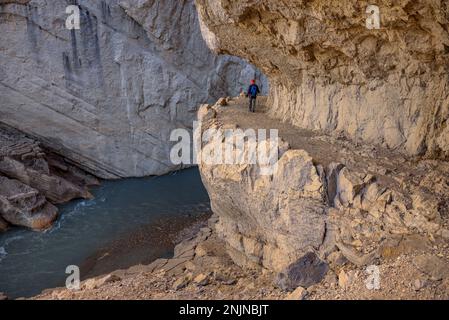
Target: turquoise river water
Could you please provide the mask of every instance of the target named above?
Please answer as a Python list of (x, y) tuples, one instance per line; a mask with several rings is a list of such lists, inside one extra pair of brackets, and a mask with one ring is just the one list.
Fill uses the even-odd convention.
[(6, 293), (8, 297), (12, 298), (33, 296), (48, 288), (64, 286), (67, 275), (65, 272), (68, 265), (80, 265), (82, 281), (84, 275), (96, 275), (142, 263), (149, 263), (154, 259), (172, 254), (174, 234), (203, 214), (210, 211), (208, 196), (201, 181), (198, 169), (189, 169), (166, 176), (116, 181), (104, 181), (101, 186), (91, 189), (96, 199), (74, 201), (60, 207), (60, 218), (50, 230), (42, 233), (17, 228), (0, 235), (0, 292)]

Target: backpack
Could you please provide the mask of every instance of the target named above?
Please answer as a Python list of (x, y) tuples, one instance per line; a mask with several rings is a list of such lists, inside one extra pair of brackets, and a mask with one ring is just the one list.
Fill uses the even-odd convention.
[(250, 89), (250, 93), (252, 97), (256, 97), (258, 93), (258, 89), (256, 85), (252, 85)]

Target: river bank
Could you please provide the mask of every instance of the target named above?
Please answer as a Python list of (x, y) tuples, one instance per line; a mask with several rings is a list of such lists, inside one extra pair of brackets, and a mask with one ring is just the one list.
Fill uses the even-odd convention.
[(264, 268), (242, 268), (236, 265), (227, 253), (226, 245), (216, 234), (217, 216), (213, 216), (207, 223), (198, 223), (195, 228), (200, 230), (192, 237), (188, 237), (176, 246), (174, 256), (170, 259), (159, 259), (148, 265), (137, 265), (127, 269), (119, 270), (82, 282), (80, 290), (73, 291), (62, 288), (47, 290), (32, 299), (43, 300), (191, 300), (281, 300), (377, 299), (448, 299), (448, 281), (431, 279), (425, 271), (416, 266), (425, 257), (443, 253), (449, 254), (448, 248), (443, 246), (430, 250), (424, 257), (422, 252), (415, 252), (401, 255), (379, 265), (381, 277), (380, 286), (377, 290), (369, 289), (366, 284), (369, 277), (365, 269), (356, 266), (344, 259), (335, 262), (324, 279), (320, 282), (308, 288), (299, 287), (292, 292), (282, 290), (275, 283), (276, 274)]
[[(446, 166), (444, 162), (421, 160), (415, 163), (385, 149), (367, 145), (355, 152), (350, 141), (297, 129), (267, 117), (260, 111), (253, 115), (244, 114), (243, 101), (236, 99), (227, 99), (228, 104), (203, 107), (199, 115), (210, 115), (204, 125), (233, 125), (239, 128), (279, 128), (280, 138), (285, 141), (279, 169), (292, 171), (276, 178), (289, 177), (292, 186), (289, 200), (299, 198), (292, 205), (280, 208), (256, 209), (247, 212), (257, 215), (249, 221), (245, 205), (236, 206), (239, 200), (254, 206), (276, 203), (260, 199), (263, 190), (285, 190), (283, 180), (267, 179), (253, 183), (246, 183), (245, 179), (260, 179), (252, 174), (233, 166), (200, 167), (203, 181), (208, 189), (215, 215), (206, 223), (196, 227), (196, 235), (183, 240), (175, 248), (172, 258), (162, 257), (149, 264), (145, 263), (103, 274), (83, 281), (80, 290), (72, 291), (62, 288), (47, 290), (32, 299), (257, 299), (449, 299), (449, 276), (448, 272), (449, 248), (446, 231), (448, 224), (446, 205)], [(288, 240), (291, 245), (302, 246), (301, 241), (308, 240), (307, 232), (313, 235), (308, 220), (293, 220), (303, 216), (308, 217), (320, 208), (324, 211), (318, 216), (329, 221), (325, 224), (328, 238), (320, 237), (320, 241), (326, 240), (315, 252), (311, 249), (284, 270), (276, 270), (270, 262), (285, 262), (287, 248), (291, 254), (301, 254), (302, 250), (289, 246), (279, 247)], [(305, 161), (288, 167), (284, 163), (290, 154), (303, 157)], [(280, 217), (294, 219), (287, 224), (276, 221), (262, 225), (267, 214), (276, 219)], [(404, 210), (405, 221), (390, 218), (399, 210)], [(340, 162), (333, 170), (323, 171), (320, 165), (328, 167), (335, 161)], [(251, 192), (257, 199), (245, 198), (253, 185), (260, 189)], [(301, 207), (312, 195), (315, 200), (309, 207)], [(302, 173), (310, 175), (308, 179), (293, 176)], [(290, 209), (279, 216), (276, 210)], [(211, 180), (209, 169), (214, 169), (214, 176)], [(241, 213), (230, 221), (229, 215), (234, 215)], [(288, 227), (287, 232), (275, 228)], [(382, 195), (391, 195), (385, 202)], [(239, 174), (233, 174), (233, 169), (239, 169)], [(299, 180), (306, 186), (296, 186)], [(407, 218), (412, 214), (419, 218), (414, 219)], [(252, 236), (253, 231), (259, 232), (257, 237)], [(413, 201), (407, 199), (413, 193)], [(297, 170), (304, 167), (309, 170)]]
[(203, 186), (197, 169), (193, 168), (165, 176), (114, 181), (104, 181), (101, 186), (92, 188), (93, 199), (73, 201), (67, 204), (59, 206), (60, 216), (51, 229), (44, 232), (36, 232), (23, 228), (13, 228), (0, 236), (0, 292), (4, 292), (9, 298), (31, 297), (46, 289), (64, 285), (67, 275), (65, 271), (67, 266), (76, 265), (80, 267), (82, 280), (104, 273), (142, 263), (149, 263), (156, 258), (172, 256), (175, 242), (180, 231), (207, 216), (210, 211), (208, 196)]
[(83, 279), (87, 279), (100, 276), (121, 269), (125, 269), (139, 264), (146, 265), (150, 264), (155, 260), (159, 258), (169, 258), (173, 255), (174, 247), (181, 240), (195, 235), (203, 224), (210, 217), (211, 213), (207, 211), (194, 214), (186, 214), (185, 216), (165, 217), (161, 217), (157, 219), (150, 224), (139, 227), (131, 233), (127, 233), (108, 244), (90, 256), (81, 264), (80, 269)]

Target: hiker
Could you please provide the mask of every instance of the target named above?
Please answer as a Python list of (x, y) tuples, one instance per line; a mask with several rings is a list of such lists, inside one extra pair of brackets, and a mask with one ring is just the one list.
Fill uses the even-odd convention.
[(251, 84), (248, 89), (247, 93), (247, 97), (249, 97), (249, 111), (255, 113), (256, 101), (257, 96), (260, 92), (260, 90), (255, 80), (251, 80)]

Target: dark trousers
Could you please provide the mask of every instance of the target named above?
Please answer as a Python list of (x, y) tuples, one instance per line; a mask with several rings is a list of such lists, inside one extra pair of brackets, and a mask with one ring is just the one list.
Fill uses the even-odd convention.
[(254, 113), (255, 112), (256, 104), (256, 97), (249, 97), (249, 111)]

